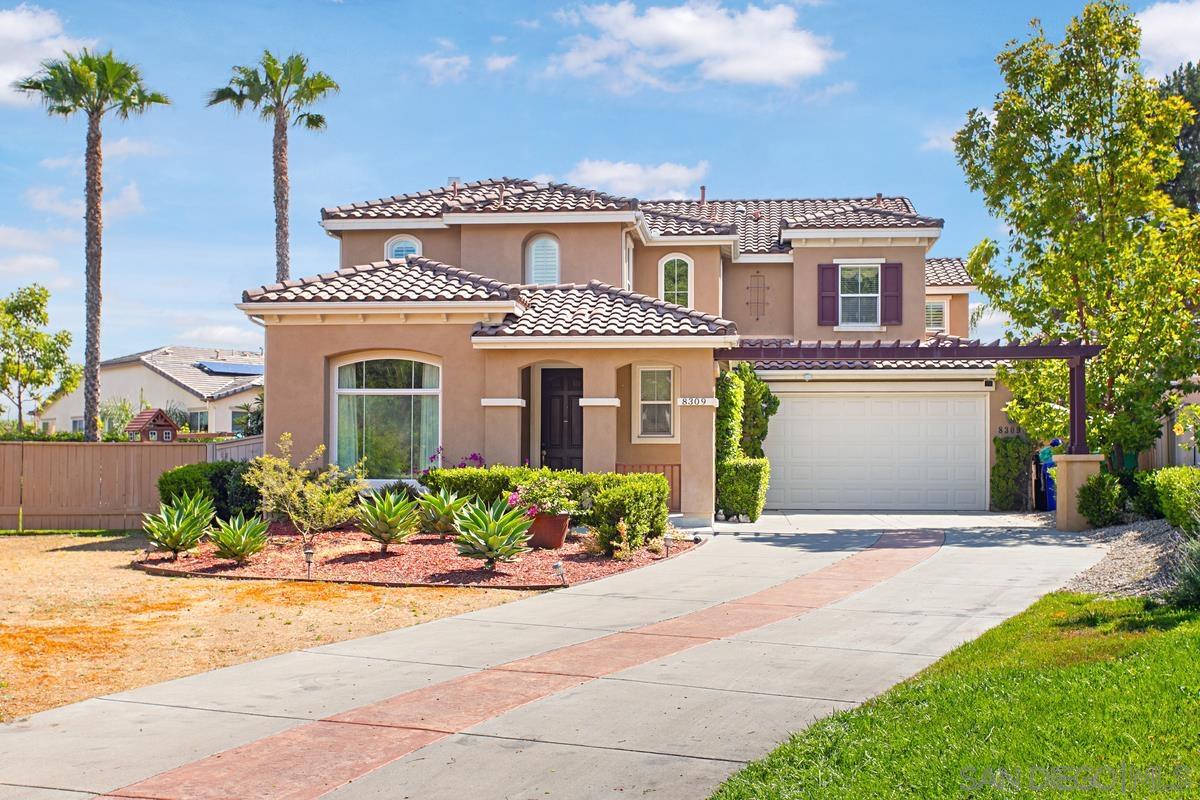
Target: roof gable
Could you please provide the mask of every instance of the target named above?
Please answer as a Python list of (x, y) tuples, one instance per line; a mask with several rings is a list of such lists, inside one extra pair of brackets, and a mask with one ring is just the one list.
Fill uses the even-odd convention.
[(226, 363), (238, 365), (264, 365), (262, 352), (231, 350), (221, 348), (169, 345), (106, 360), (101, 363), (101, 367), (114, 367), (130, 365), (143, 366), (201, 399), (215, 400), (263, 385), (263, 375), (238, 375), (216, 374), (200, 366), (200, 362)]

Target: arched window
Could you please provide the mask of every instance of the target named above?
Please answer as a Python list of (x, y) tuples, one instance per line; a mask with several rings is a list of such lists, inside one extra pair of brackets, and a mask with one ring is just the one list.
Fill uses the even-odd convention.
[(688, 257), (681, 254), (669, 254), (659, 262), (659, 297), (668, 302), (687, 307), (692, 307), (692, 299), (691, 288), (693, 280), (693, 261)]
[(414, 476), (437, 463), (440, 440), (440, 366), (412, 359), (381, 356), (342, 363), (334, 366), (334, 393), (331, 426), (333, 433), (332, 451), (336, 465), (347, 468), (364, 459), (367, 479), (390, 480)]
[(542, 234), (534, 237), (527, 243), (525, 255), (525, 274), (527, 282), (533, 284), (558, 284), (560, 280), (559, 244), (555, 238), (547, 234)]
[(385, 258), (390, 259), (404, 259), (411, 255), (421, 255), (422, 251), (420, 240), (413, 236), (409, 235), (400, 235), (392, 237), (388, 240), (385, 246)]

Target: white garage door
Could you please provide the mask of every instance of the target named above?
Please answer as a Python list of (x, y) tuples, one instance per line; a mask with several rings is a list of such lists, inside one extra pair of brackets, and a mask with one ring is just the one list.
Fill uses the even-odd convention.
[(782, 396), (778, 414), (772, 418), (764, 449), (772, 467), (766, 506), (778, 509), (877, 509), (984, 510), (987, 506), (986, 477), (986, 395), (982, 394), (810, 394)]

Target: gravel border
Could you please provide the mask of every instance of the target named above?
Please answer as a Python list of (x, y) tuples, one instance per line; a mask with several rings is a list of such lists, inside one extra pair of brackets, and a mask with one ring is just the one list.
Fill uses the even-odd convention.
[(1063, 587), (1067, 590), (1116, 597), (1142, 596), (1161, 598), (1176, 586), (1175, 574), (1182, 556), (1184, 536), (1162, 519), (1140, 521), (1091, 531), (1090, 535), (1107, 545), (1107, 553), (1098, 563), (1073, 578)]

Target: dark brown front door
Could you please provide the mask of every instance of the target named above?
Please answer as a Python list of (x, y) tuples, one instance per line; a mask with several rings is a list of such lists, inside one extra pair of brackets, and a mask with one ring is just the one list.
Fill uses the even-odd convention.
[(579, 401), (582, 396), (582, 369), (542, 369), (541, 376), (541, 447), (542, 465), (555, 469), (571, 469), (582, 470), (583, 437), (582, 412)]

